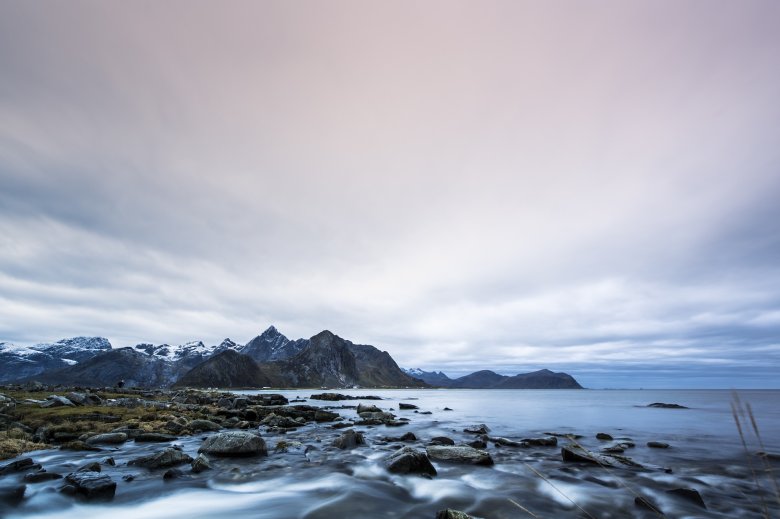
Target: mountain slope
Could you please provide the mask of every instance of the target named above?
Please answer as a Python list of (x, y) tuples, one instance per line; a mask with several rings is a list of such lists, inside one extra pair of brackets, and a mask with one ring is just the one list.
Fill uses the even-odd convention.
[(572, 376), (565, 373), (555, 373), (547, 369), (543, 369), (530, 373), (520, 374), (506, 378), (493, 387), (497, 389), (582, 389), (582, 387)]
[(298, 354), (308, 345), (309, 341), (304, 339), (300, 339), (292, 341), (278, 331), (274, 326), (271, 326), (260, 335), (251, 340), (243, 347), (238, 350), (242, 354), (250, 356), (256, 361), (262, 363), (288, 359)]
[(436, 372), (434, 371), (429, 372), (418, 368), (404, 369), (402, 368), (405, 373), (410, 376), (419, 380), (421, 380), (432, 386), (441, 387), (449, 387), (453, 380), (441, 371)]
[(82, 362), (111, 349), (111, 345), (107, 339), (100, 337), (77, 337), (68, 339), (63, 339), (54, 343), (43, 343), (28, 347), (18, 346), (8, 343), (0, 343), (0, 383), (37, 375), (41, 373), (66, 367)]
[(454, 388), (484, 389), (493, 387), (508, 377), (501, 375), (489, 370), (481, 370), (453, 380), (449, 387)]
[(174, 387), (213, 387), (226, 388), (261, 387), (274, 385), (271, 380), (251, 357), (237, 352), (230, 348), (217, 354), (196, 366), (177, 381)]

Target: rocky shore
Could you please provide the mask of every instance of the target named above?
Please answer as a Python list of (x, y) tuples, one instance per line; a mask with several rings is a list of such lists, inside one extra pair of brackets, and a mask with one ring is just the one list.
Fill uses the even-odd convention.
[[(489, 424), (461, 424), (461, 428), (416, 425), (419, 419), (445, 410), (431, 410), (419, 403), (389, 403), (374, 395), (312, 394), (312, 403), (292, 402), (282, 394), (241, 394), (195, 390), (139, 390), (60, 388), (32, 385), (0, 388), (0, 460), (0, 504), (0, 513), (40, 513), (45, 507), (89, 504), (94, 506), (143, 500), (145, 496), (255, 482), (281, 476), (301, 480), (331, 477), (332, 472), (360, 475), (367, 485), (380, 485), (390, 501), (400, 488), (417, 497), (428, 481), (479, 478), (492, 482), (489, 497), (449, 496), (428, 504), (452, 504), (436, 510), (421, 505), (396, 516), (451, 518), (484, 517), (515, 517), (537, 513), (548, 517), (551, 511), (585, 517), (640, 517), (664, 514), (698, 516), (761, 517), (761, 503), (770, 510), (778, 510), (772, 495), (741, 479), (748, 467), (719, 467), (711, 462), (682, 464), (684, 456), (664, 457), (652, 453), (675, 450), (675, 446), (659, 439), (642, 443), (614, 431), (574, 432), (539, 431), (536, 435), (499, 436), (493, 433)], [(608, 509), (581, 511), (576, 503), (581, 486), (617, 496)], [(753, 463), (777, 464), (770, 456), (756, 457)], [(348, 515), (353, 503), (329, 511)], [(722, 486), (714, 488), (710, 476), (724, 477)], [(654, 403), (651, 407), (675, 409), (683, 406)], [(546, 493), (527, 491), (549, 483)]]

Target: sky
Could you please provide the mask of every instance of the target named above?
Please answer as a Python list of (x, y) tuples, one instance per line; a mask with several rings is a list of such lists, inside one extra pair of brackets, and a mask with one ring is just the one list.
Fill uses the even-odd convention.
[(246, 342), (272, 324), (290, 338), (309, 337), (323, 330), (389, 351), (401, 366), (440, 370), (454, 377), (482, 368), (510, 374), (546, 368), (570, 373), (588, 387), (780, 388), (780, 2), (771, 1), (395, 1), (53, 1), (0, 0), (0, 341), (29, 344), (80, 335), (105, 335), (115, 347), (145, 342), (180, 344), (189, 340)]

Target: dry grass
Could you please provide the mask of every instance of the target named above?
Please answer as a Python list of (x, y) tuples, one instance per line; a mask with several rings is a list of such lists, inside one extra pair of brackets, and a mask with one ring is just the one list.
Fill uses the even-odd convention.
[(12, 458), (17, 456), (26, 452), (48, 448), (49, 446), (45, 444), (37, 443), (32, 441), (30, 435), (18, 429), (14, 428), (6, 431), (0, 431), (0, 460)]

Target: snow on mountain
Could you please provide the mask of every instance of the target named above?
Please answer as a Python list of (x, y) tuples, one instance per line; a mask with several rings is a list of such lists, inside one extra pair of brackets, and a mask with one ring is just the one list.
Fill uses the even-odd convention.
[(176, 346), (172, 346), (167, 344), (155, 345), (148, 343), (136, 344), (135, 349), (162, 360), (173, 362), (179, 361), (184, 359), (199, 358), (204, 358), (227, 349), (238, 349), (242, 346), (229, 339), (225, 339), (218, 345), (206, 345), (201, 341), (192, 341)]

